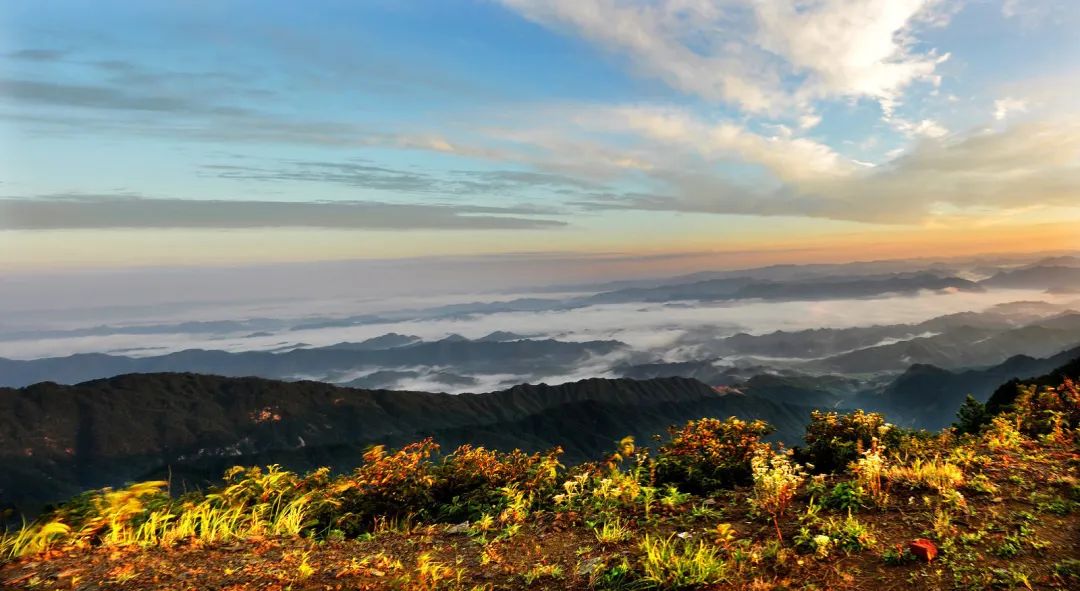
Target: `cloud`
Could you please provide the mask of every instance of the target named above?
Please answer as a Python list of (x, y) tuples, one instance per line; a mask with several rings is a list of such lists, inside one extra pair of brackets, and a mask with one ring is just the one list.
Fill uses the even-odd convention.
[(586, 109), (576, 116), (577, 123), (585, 129), (608, 133), (630, 133), (654, 143), (654, 154), (657, 146), (664, 148), (660, 153), (671, 159), (673, 152), (687, 152), (711, 162), (723, 160), (735, 160), (762, 165), (783, 181), (797, 181), (802, 179), (827, 177), (845, 173), (853, 169), (853, 165), (825, 144), (803, 137), (795, 137), (783, 127), (776, 135), (764, 135), (751, 131), (741, 124), (727, 120), (706, 120), (683, 108), (656, 106), (625, 106), (619, 107)]
[(908, 137), (940, 138), (948, 134), (949, 130), (945, 128), (942, 124), (933, 119), (923, 119), (919, 121), (911, 121), (901, 118), (891, 118), (887, 120), (896, 129)]
[(1008, 97), (1000, 99), (994, 101), (994, 119), (998, 121), (1003, 121), (1012, 113), (1021, 113), (1027, 111), (1027, 103), (1023, 100)]
[(528, 217), (537, 213), (529, 208), (423, 204), (401, 204), (370, 201), (326, 202), (224, 201), (171, 199), (155, 199), (110, 195), (57, 195), (32, 198), (0, 199), (0, 230), (36, 230), (134, 228), (226, 228), (307, 227), (384, 230), (445, 230), (528, 229), (549, 228), (567, 225), (561, 221)]
[(239, 115), (249, 112), (245, 109), (232, 107), (214, 106), (177, 96), (159, 95), (143, 95), (126, 92), (116, 88), (101, 86), (67, 84), (13, 79), (0, 79), (0, 95), (9, 100), (56, 106), (180, 114), (189, 113), (227, 115)]
[(1049, 21), (1060, 21), (1075, 20), (1076, 15), (1075, 6), (1072, 0), (1003, 0), (1001, 4), (1001, 13), (1005, 18), (1018, 20), (1025, 27), (1033, 28)]
[(980, 129), (964, 134), (928, 133), (909, 150), (875, 167), (864, 167), (808, 140), (763, 137), (723, 125), (714, 128), (685, 116), (657, 119), (640, 127), (655, 140), (658, 152), (671, 145), (695, 150), (708, 161), (719, 164), (732, 154), (765, 165), (783, 182), (778, 186), (734, 183), (716, 168), (660, 166), (648, 173), (664, 187), (655, 193), (615, 194), (581, 201), (580, 206), (595, 209), (632, 209), (813, 217), (879, 223), (919, 224), (937, 220), (986, 217), (1032, 207), (1075, 207), (1080, 190), (1080, 125), (1070, 119), (1032, 122), (999, 130)]
[(53, 62), (60, 61), (67, 55), (66, 51), (54, 49), (36, 48), (28, 48), (7, 53), (6, 57), (13, 59), (36, 62)]
[(628, 0), (501, 0), (504, 5), (545, 26), (567, 30), (628, 59), (641, 73), (661, 79), (675, 90), (734, 105), (749, 113), (780, 114), (791, 108), (806, 111), (811, 100), (843, 97), (876, 99), (887, 105), (895, 104), (906, 87), (917, 80), (937, 81), (936, 66), (948, 56), (915, 48), (915, 35), (920, 26), (941, 25), (948, 17), (937, 0), (824, 0), (798, 4), (785, 0), (714, 0), (708, 1), (662, 0), (655, 2)]
[(371, 189), (402, 192), (464, 195), (507, 196), (537, 189), (553, 193), (575, 194), (596, 188), (594, 184), (557, 174), (522, 170), (459, 170), (427, 173), (379, 166), (368, 161), (340, 162), (297, 161), (282, 163), (274, 168), (233, 165), (205, 165), (204, 170), (218, 177), (237, 180), (273, 181), (295, 181), (340, 184)]

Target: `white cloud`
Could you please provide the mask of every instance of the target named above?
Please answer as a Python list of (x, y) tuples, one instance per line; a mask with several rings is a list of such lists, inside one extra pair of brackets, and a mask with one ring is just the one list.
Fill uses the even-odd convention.
[(911, 121), (900, 118), (893, 118), (888, 120), (895, 128), (906, 136), (911, 137), (941, 138), (950, 132), (942, 124), (935, 120), (931, 119), (923, 119), (919, 121)]
[(764, 166), (779, 179), (792, 182), (809, 179), (824, 178), (845, 174), (854, 168), (852, 164), (826, 145), (811, 139), (795, 136), (790, 128), (783, 126), (771, 126), (776, 135), (769, 136), (756, 133), (737, 123), (725, 120), (712, 121), (701, 118), (684, 109), (672, 107), (644, 106), (626, 106), (620, 107), (587, 109), (577, 115), (576, 120), (581, 127), (590, 131), (631, 133), (664, 148), (653, 152), (661, 152), (672, 158), (676, 155), (672, 151), (692, 154), (709, 162), (735, 160)]
[(869, 98), (880, 101), (888, 111), (908, 85), (918, 80), (937, 81), (936, 66), (948, 56), (913, 48), (917, 29), (947, 19), (947, 12), (937, 10), (939, 0), (823, 0), (795, 3), (785, 0), (655, 0), (500, 0), (504, 4), (541, 24), (568, 30), (626, 58), (642, 73), (659, 78), (677, 90), (737, 106), (748, 113), (809, 115), (812, 100), (832, 98)]
[[(652, 195), (639, 195), (593, 204), (600, 207), (759, 215), (801, 216), (880, 223), (921, 224), (951, 219), (1007, 213), (1021, 207), (1074, 207), (1080, 194), (1080, 126), (1068, 119), (1045, 120), (998, 130), (980, 129), (966, 133), (949, 133), (932, 119), (915, 122), (895, 120), (920, 140), (905, 149), (896, 149), (874, 167), (840, 155), (827, 146), (807, 138), (778, 135), (769, 138), (729, 122), (709, 123), (675, 110), (623, 108), (608, 116), (652, 145), (652, 151), (669, 159), (657, 159), (648, 176), (666, 188)], [(761, 165), (770, 171), (780, 184), (735, 184), (720, 165), (731, 158)], [(695, 166), (686, 154), (695, 155), (702, 163)], [(592, 115), (594, 123), (604, 118)]]
[(868, 97), (893, 102), (906, 86), (919, 79), (933, 79), (936, 65), (948, 57), (936, 55), (933, 51), (921, 53), (911, 50), (913, 28), (921, 12), (935, 4), (929, 0), (872, 0), (855, 2), (850, 0), (825, 0), (809, 3), (794, 3), (783, 0), (760, 0), (754, 3), (758, 24), (757, 42), (764, 49), (782, 57), (796, 73), (808, 73), (808, 79), (798, 92), (807, 98), (847, 97)]
[(1070, 15), (1075, 16), (1075, 0), (1003, 0), (1001, 6), (1001, 12), (1004, 18), (1018, 20), (1024, 27), (1035, 27), (1049, 21), (1060, 20)]
[(1027, 112), (1027, 103), (1023, 100), (1007, 97), (1000, 99), (994, 101), (994, 119), (998, 121), (1003, 121), (1012, 113)]
[(817, 126), (822, 120), (822, 116), (812, 113), (804, 115), (799, 118), (799, 128), (803, 130), (811, 129)]

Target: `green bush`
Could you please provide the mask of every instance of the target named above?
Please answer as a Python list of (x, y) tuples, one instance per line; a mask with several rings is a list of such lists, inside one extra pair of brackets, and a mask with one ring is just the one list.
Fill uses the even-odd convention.
[(873, 439), (877, 438), (887, 448), (897, 447), (904, 432), (887, 422), (882, 414), (857, 410), (851, 413), (844, 414), (816, 411), (811, 411), (811, 419), (806, 429), (805, 446), (797, 451), (797, 457), (800, 462), (810, 464), (816, 472), (836, 472), (844, 470), (848, 465), (857, 458), (860, 451), (869, 448)]
[(846, 511), (857, 510), (863, 508), (866, 503), (866, 495), (862, 488), (847, 481), (836, 484), (821, 500), (822, 504), (828, 508)]
[(659, 448), (656, 465), (657, 482), (676, 484), (680, 489), (695, 493), (705, 493), (752, 482), (751, 460), (756, 452), (765, 446), (761, 439), (774, 431), (773, 427), (761, 420), (745, 421), (732, 417), (723, 421), (711, 418), (690, 421), (683, 426), (669, 428), (671, 440)]

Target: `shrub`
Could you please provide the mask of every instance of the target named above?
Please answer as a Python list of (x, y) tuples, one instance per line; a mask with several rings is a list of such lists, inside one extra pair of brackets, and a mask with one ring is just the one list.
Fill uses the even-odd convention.
[(1013, 450), (1018, 449), (1024, 437), (1017, 428), (1017, 422), (1014, 418), (1003, 415), (999, 415), (992, 418), (989, 426), (983, 434), (983, 440), (991, 450)]
[(822, 499), (822, 504), (828, 508), (846, 511), (856, 510), (862, 508), (866, 501), (866, 495), (863, 489), (859, 486), (850, 482), (845, 481), (836, 484)]
[(811, 419), (806, 429), (805, 439), (806, 446), (797, 452), (800, 461), (811, 464), (817, 472), (835, 472), (844, 469), (859, 456), (859, 452), (870, 447), (873, 439), (876, 438), (889, 448), (899, 442), (902, 432), (884, 420), (883, 414), (869, 413), (859, 410), (846, 414), (818, 411), (811, 411)]
[(384, 445), (374, 446), (363, 455), (363, 463), (350, 474), (337, 478), (329, 489), (330, 501), (335, 507), (331, 526), (351, 534), (358, 534), (372, 526), (375, 517), (393, 520), (420, 512), (431, 504), (434, 498), (432, 489), (435, 479), (430, 458), (440, 447), (429, 438), (419, 442), (410, 444), (395, 452), (387, 452)]
[(1054, 440), (1065, 443), (1072, 440), (1074, 430), (1080, 427), (1080, 389), (1074, 381), (1066, 377), (1061, 385), (1054, 387), (1044, 387), (1038, 390), (1033, 386), (1021, 387), (1014, 405), (1014, 412), (1018, 417), (1019, 431), (1030, 436), (1049, 436)]
[(543, 453), (527, 454), (518, 450), (505, 453), (467, 445), (463, 445), (443, 459), (440, 464), (432, 468), (432, 501), (437, 508), (437, 518), (449, 520), (473, 520), (485, 513), (501, 510), (504, 497), (500, 492), (502, 488), (512, 486), (526, 494), (550, 493), (557, 484), (558, 471), (561, 466), (557, 459), (563, 451), (559, 447)]
[(688, 422), (685, 426), (669, 428), (671, 440), (659, 448), (656, 469), (658, 482), (673, 483), (690, 492), (704, 493), (741, 484), (748, 484), (751, 480), (751, 460), (756, 452), (764, 446), (760, 439), (774, 431), (765, 421), (757, 420), (746, 422), (733, 417), (726, 420), (707, 418)]
[(826, 521), (825, 533), (831, 537), (839, 548), (847, 552), (858, 552), (874, 544), (875, 540), (869, 528), (850, 513), (843, 520), (831, 519)]

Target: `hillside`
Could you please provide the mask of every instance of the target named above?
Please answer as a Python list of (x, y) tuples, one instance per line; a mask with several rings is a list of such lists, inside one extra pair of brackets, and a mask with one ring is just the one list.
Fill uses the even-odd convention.
[[(1077, 589), (1080, 585), (1080, 392), (1068, 376), (1076, 362), (1045, 378), (1061, 377), (1057, 385), (1019, 390), (1009, 407), (972, 435), (915, 433), (892, 427), (877, 413), (814, 413), (799, 448), (790, 454), (763, 441), (772, 428), (763, 421), (699, 419), (671, 429), (670, 437), (648, 450), (631, 438), (621, 439), (595, 461), (566, 468), (559, 448), (536, 453), (501, 453), (470, 445), (442, 449), (429, 438), (394, 450), (376, 446), (355, 460), (355, 468), (337, 477), (325, 470), (297, 474), (274, 466), (229, 469), (214, 488), (170, 498), (168, 482), (145, 482), (83, 495), (31, 524), (0, 536), (0, 584), (8, 588), (311, 590), (493, 591), (518, 589), (630, 591), (692, 589), (731, 590), (794, 589)], [(633, 398), (636, 391), (666, 383), (611, 383), (595, 380), (554, 389), (566, 397), (578, 391), (619, 390), (615, 396)], [(676, 403), (689, 395), (672, 382), (657, 391)], [(531, 390), (499, 393), (508, 400), (528, 400)]]
[(853, 404), (862, 408), (884, 412), (901, 424), (930, 429), (938, 429), (948, 426), (952, 421), (954, 412), (969, 394), (980, 402), (987, 402), (998, 389), (1008, 382), (1013, 391), (1017, 383), (1047, 374), (1053, 376), (1043, 380), (1040, 385), (1047, 385), (1051, 382), (1059, 383), (1068, 370), (1069, 364), (1080, 357), (1080, 346), (1045, 358), (1035, 358), (1023, 355), (1015, 356), (997, 365), (978, 369), (952, 371), (929, 365), (914, 365), (895, 379), (881, 391), (858, 397)]
[(693, 379), (669, 378), (641, 381), (592, 379), (557, 386), (525, 385), (494, 393), (457, 395), (344, 388), (317, 382), (284, 382), (261, 379), (166, 373), (126, 375), (69, 386), (45, 383), (18, 389), (0, 389), (0, 499), (30, 512), (45, 502), (63, 499), (86, 489), (170, 475), (178, 487), (203, 485), (233, 463), (279, 463), (300, 471), (323, 465), (343, 470), (352, 466), (365, 448), (373, 444), (400, 445), (428, 435), (449, 446), (467, 442), (496, 448), (535, 451), (562, 444), (566, 462), (581, 462), (606, 451), (614, 440), (629, 434), (645, 441), (670, 425), (700, 416), (735, 416), (770, 420), (785, 439), (798, 439), (809, 412), (805, 407), (724, 394)]

